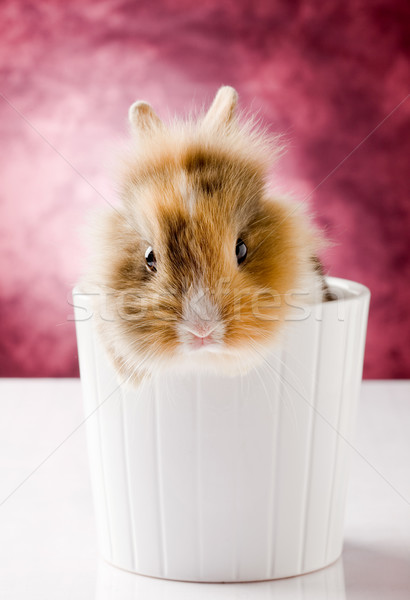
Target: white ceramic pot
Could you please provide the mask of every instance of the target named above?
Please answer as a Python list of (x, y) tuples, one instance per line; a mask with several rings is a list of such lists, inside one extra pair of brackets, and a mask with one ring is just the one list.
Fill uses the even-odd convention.
[(363, 285), (330, 277), (327, 282), (340, 299), (310, 307), (310, 313), (288, 324), (285, 337), (260, 366), (242, 376), (233, 377), (203, 373), (157, 377), (135, 390), (119, 386), (102, 346), (95, 334), (88, 298), (75, 290), (76, 323), (81, 375), (85, 407), (88, 445), (98, 530), (103, 558), (116, 566), (145, 575), (187, 581), (222, 582), (268, 580), (310, 572), (334, 562), (342, 552), (344, 511), (353, 434), (361, 379), (370, 292)]

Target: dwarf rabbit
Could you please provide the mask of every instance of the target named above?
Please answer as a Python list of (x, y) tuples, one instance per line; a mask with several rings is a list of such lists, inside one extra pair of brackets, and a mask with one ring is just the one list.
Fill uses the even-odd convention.
[(267, 188), (266, 178), (276, 153), (277, 141), (256, 125), (253, 119), (240, 119), (237, 113), (237, 93), (232, 87), (221, 87), (207, 112), (196, 119), (176, 120), (166, 127), (147, 102), (134, 102), (129, 111), (134, 143), (124, 161), (120, 176), (121, 208), (109, 208), (99, 219), (96, 231), (92, 265), (83, 282), (84, 289), (98, 290), (95, 303), (99, 334), (117, 372), (125, 380), (135, 383), (161, 369), (210, 368), (235, 373), (249, 369), (277, 337), (295, 303), (295, 291), (300, 290), (302, 302), (319, 302), (326, 298), (328, 294), (318, 253), (323, 239), (305, 214), (292, 203), (273, 197)]

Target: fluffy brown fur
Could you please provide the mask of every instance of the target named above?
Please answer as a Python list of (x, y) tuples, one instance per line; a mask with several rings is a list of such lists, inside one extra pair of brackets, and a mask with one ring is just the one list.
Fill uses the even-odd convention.
[[(97, 287), (96, 314), (105, 317), (99, 319), (99, 332), (117, 370), (123, 377), (137, 382), (145, 375), (161, 369), (199, 365), (236, 372), (248, 368), (276, 338), (291, 310), (295, 290), (302, 292), (305, 302), (322, 300), (322, 273), (316, 268), (319, 237), (306, 216), (290, 204), (272, 197), (266, 187), (266, 175), (277, 152), (277, 140), (272, 140), (250, 120), (238, 120), (236, 113), (237, 94), (231, 87), (220, 89), (209, 111), (195, 120), (175, 121), (166, 128), (148, 104), (139, 101), (130, 108), (130, 118), (134, 135), (133, 146), (124, 163), (121, 175), (122, 209), (109, 210), (100, 219), (92, 269), (82, 284), (85, 290)], [(238, 265), (235, 250), (238, 238), (247, 245), (247, 258)], [(156, 273), (147, 268), (145, 254), (148, 247), (152, 247), (156, 260)]]

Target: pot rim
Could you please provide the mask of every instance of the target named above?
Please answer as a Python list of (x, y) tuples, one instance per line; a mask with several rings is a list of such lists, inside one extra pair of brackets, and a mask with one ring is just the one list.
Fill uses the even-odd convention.
[[(344, 295), (336, 297), (338, 302), (347, 302), (358, 301), (365, 298), (370, 298), (371, 294), (370, 289), (362, 283), (347, 279), (333, 276), (325, 276), (325, 280), (329, 287), (331, 292), (337, 290), (344, 292)], [(74, 295), (94, 296), (96, 294), (92, 292), (86, 292), (81, 289), (81, 284), (79, 282), (73, 286), (72, 293)], [(330, 301), (321, 300), (323, 301), (308, 303), (311, 305), (327, 305)]]

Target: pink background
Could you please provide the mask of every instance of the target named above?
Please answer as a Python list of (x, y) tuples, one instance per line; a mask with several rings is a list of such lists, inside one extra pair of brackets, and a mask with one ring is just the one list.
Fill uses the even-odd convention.
[(1, 132), (0, 207), (0, 374), (7, 376), (69, 376), (78, 374), (74, 327), (68, 318), (70, 289), (81, 271), (83, 248), (79, 231), (88, 211), (105, 201), (116, 202), (109, 175), (112, 151), (126, 132), (126, 112), (135, 99), (148, 99), (162, 116), (186, 112), (196, 104), (209, 101), (221, 83), (237, 87), (243, 107), (253, 107), (275, 131), (287, 133), (288, 151), (273, 179), (301, 200), (311, 195), (309, 202), (334, 244), (325, 261), (330, 274), (360, 281), (370, 287), (372, 295), (364, 376), (371, 378), (410, 378), (410, 220), (409, 181), (410, 130), (409, 67), (409, 6), (406, 0), (322, 2), (317, 1), (241, 0), (128, 2), (76, 0), (70, 2), (5, 0), (0, 5)]

